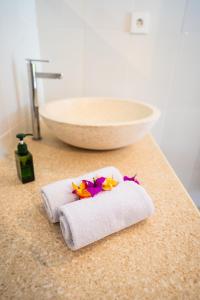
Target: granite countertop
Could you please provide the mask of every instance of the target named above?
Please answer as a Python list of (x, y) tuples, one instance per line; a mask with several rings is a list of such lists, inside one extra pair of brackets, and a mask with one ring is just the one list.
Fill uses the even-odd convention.
[[(200, 215), (186, 191), (151, 136), (147, 136), (136, 144), (116, 151), (90, 151), (73, 148), (47, 135), (41, 142), (29, 140), (29, 148), (34, 158), (36, 181), (24, 185), (19, 182), (17, 178), (13, 152), (7, 158), (0, 161), (0, 295), (0, 299), (87, 299), (194, 299), (200, 299)], [(155, 214), (149, 219), (75, 252), (68, 249), (64, 242), (58, 224), (50, 224), (47, 219), (42, 207), (40, 195), (41, 186), (56, 180), (78, 175), (108, 165), (115, 165), (123, 174), (131, 175), (137, 174), (143, 185), (152, 197), (156, 208)]]

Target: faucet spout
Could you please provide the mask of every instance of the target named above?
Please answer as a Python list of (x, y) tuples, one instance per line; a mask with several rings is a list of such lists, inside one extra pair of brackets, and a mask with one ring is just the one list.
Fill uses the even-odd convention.
[(32, 122), (33, 140), (37, 140), (41, 139), (40, 122), (39, 115), (38, 94), (37, 82), (37, 78), (46, 79), (44, 78), (55, 79), (61, 79), (63, 74), (59, 73), (53, 73), (37, 72), (36, 69), (36, 63), (39, 62), (49, 62), (48, 60), (28, 59), (26, 59), (28, 67), (29, 83), (30, 89), (31, 109)]
[(62, 78), (62, 74), (60, 73), (47, 73), (41, 72), (37, 72), (35, 73), (36, 77), (36, 78), (47, 79), (60, 79)]

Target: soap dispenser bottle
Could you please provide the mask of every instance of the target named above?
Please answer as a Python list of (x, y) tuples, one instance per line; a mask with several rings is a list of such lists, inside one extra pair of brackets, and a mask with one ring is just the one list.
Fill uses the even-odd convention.
[(19, 139), (19, 143), (15, 152), (15, 156), (17, 169), (18, 176), (22, 183), (25, 183), (33, 181), (35, 178), (34, 174), (33, 159), (32, 155), (28, 150), (27, 146), (23, 139), (27, 136), (32, 136), (32, 134), (26, 134), (20, 133), (15, 136)]

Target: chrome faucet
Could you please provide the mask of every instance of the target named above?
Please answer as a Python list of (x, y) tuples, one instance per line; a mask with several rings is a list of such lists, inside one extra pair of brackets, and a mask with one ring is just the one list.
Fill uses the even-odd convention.
[(39, 62), (49, 62), (49, 60), (30, 59), (26, 59), (28, 67), (29, 85), (30, 87), (31, 109), (32, 123), (33, 139), (37, 140), (41, 139), (40, 121), (39, 116), (38, 92), (37, 85), (37, 78), (41, 78), (56, 79), (60, 79), (62, 78), (62, 74), (58, 73), (51, 73), (37, 72), (36, 69), (36, 63)]

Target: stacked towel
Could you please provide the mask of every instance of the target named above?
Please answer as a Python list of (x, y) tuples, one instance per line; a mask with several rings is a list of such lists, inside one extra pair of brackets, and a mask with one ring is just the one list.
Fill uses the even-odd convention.
[(154, 207), (151, 199), (144, 189), (144, 188), (133, 182), (126, 181), (121, 183), (111, 191), (102, 192), (93, 197), (77, 201), (64, 205), (59, 208), (60, 224), (62, 233), (65, 241), (69, 248), (76, 250), (113, 233), (123, 229), (140, 221), (143, 220), (152, 215)]
[(75, 178), (61, 180), (45, 186), (41, 189), (41, 192), (43, 200), (44, 207), (48, 216), (49, 220), (53, 223), (55, 223), (59, 221), (59, 219), (58, 208), (63, 205), (74, 201), (78, 199), (77, 195), (73, 194), (72, 191), (72, 182), (73, 182), (78, 185), (80, 184), (81, 180), (85, 179), (87, 180), (91, 180), (96, 177), (102, 177), (100, 176), (108, 177), (112, 177), (118, 181), (118, 183), (123, 182), (123, 178), (119, 170), (114, 167), (106, 167), (104, 168), (103, 168)]

